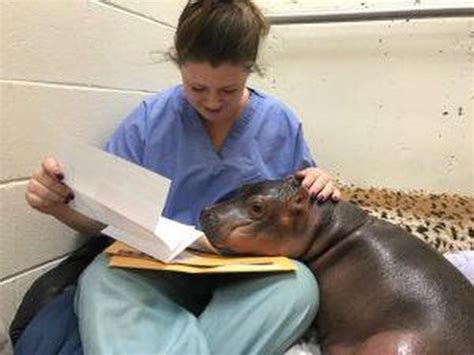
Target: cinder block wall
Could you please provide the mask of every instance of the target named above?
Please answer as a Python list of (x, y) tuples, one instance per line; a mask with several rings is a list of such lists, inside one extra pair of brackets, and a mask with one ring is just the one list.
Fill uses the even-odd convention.
[[(474, 194), (473, 137), (473, 103), (472, 19), (447, 20), (395, 21), (372, 23), (282, 26), (273, 28), (261, 59), (267, 72), (264, 78), (252, 77), (251, 84), (272, 93), (286, 101), (303, 120), (307, 139), (319, 163), (342, 180), (360, 185)], [(171, 44), (177, 17), (186, 0), (135, 1), (131, 0), (64, 0), (44, 1), (6, 0), (1, 2), (0, 144), (0, 317), (5, 324), (9, 323), (25, 290), (38, 275), (53, 266), (79, 244), (83, 238), (50, 218), (28, 208), (23, 196), (29, 178), (43, 157), (54, 153), (54, 142), (60, 137), (72, 137), (100, 146), (120, 120), (146, 95), (178, 82), (179, 76), (175, 66), (161, 60), (161, 55)], [(384, 1), (365, 2), (331, 1), (259, 0), (259, 4), (269, 13), (384, 7)], [(413, 2), (398, 0), (390, 5), (413, 6)]]
[[(118, 123), (145, 95), (175, 83), (179, 78), (178, 73), (171, 63), (157, 62), (158, 56), (152, 52), (165, 50), (171, 45), (175, 22), (180, 6), (175, 0), (154, 2), (153, 10), (160, 15), (153, 18), (145, 14), (137, 14), (133, 8), (127, 9), (120, 4), (81, 0), (30, 1), (12, 0), (1, 2), (1, 53), (2, 57), (1, 80), (1, 106), (0, 233), (0, 315), (5, 324), (9, 323), (25, 290), (36, 277), (55, 264), (82, 241), (82, 237), (50, 217), (39, 214), (28, 207), (24, 199), (24, 194), (29, 178), (44, 156), (54, 155), (55, 143), (59, 138), (73, 137), (100, 147)], [(144, 2), (139, 5), (147, 6), (150, 2)]]

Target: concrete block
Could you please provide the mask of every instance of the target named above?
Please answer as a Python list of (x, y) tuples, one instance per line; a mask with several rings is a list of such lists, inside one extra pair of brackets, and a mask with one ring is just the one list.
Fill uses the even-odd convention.
[(153, 19), (157, 21), (171, 26), (176, 27), (180, 13), (188, 1), (189, 0), (162, 0), (158, 2), (154, 1), (144, 1), (122, 0), (105, 0), (101, 1), (96, 1), (101, 3), (105, 6), (111, 6), (141, 17)]
[(177, 77), (177, 72), (172, 63), (163, 61), (163, 53), (171, 46), (174, 29), (113, 8), (84, 0), (35, 2), (9, 0), (2, 3), (2, 16), (2, 79), (35, 81), (121, 89), (145, 89), (149, 91), (157, 90), (175, 81)]
[(90, 2), (87, 15), (88, 57), (87, 64), (83, 68), (89, 84), (117, 88), (132, 89), (152, 91), (158, 91), (175, 83), (179, 78), (178, 70), (173, 63), (167, 60), (166, 54), (172, 45), (174, 33), (174, 29), (170, 28), (123, 11), (116, 11), (110, 7), (100, 5), (96, 2)]
[(83, 89), (75, 87), (27, 84), (17, 83), (0, 83), (0, 101), (1, 113), (0, 128), (1, 140), (0, 159), (2, 166), (0, 173), (0, 181), (17, 180), (21, 178), (27, 178), (38, 168), (41, 161), (45, 156), (54, 156), (58, 140), (70, 137), (98, 146), (102, 146), (107, 138), (119, 123), (141, 100), (146, 94), (138, 92), (123, 92), (110, 90), (92, 89)]
[(0, 190), (0, 242), (2, 246), (0, 250), (0, 280), (19, 274), (23, 271), (65, 255), (76, 248), (85, 240), (83, 236), (79, 236), (73, 231), (51, 217), (37, 212), (29, 207), (24, 197), (26, 183), (12, 183), (3, 186)]

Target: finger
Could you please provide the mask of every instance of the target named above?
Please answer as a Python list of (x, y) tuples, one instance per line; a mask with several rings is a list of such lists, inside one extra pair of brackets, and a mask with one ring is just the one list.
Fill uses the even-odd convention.
[(28, 187), (28, 192), (36, 196), (41, 200), (39, 204), (43, 204), (46, 207), (59, 203), (65, 203), (68, 199), (68, 195), (65, 196), (58, 194), (52, 190), (49, 189), (39, 182), (39, 181), (32, 179)]
[(29, 205), (34, 208), (38, 210), (42, 210), (48, 207), (50, 205), (46, 203), (45, 202), (45, 201), (38, 196), (33, 193), (29, 191), (28, 190), (25, 194), (25, 197)]
[(308, 173), (303, 179), (301, 183), (301, 186), (309, 191), (310, 191), (312, 187), (318, 179), (318, 176), (313, 173)]
[[(316, 197), (320, 198), (320, 194), (325, 188), (328, 184), (331, 184), (329, 177), (325, 175), (321, 175), (317, 177), (317, 178), (313, 183), (309, 189), (311, 196)], [(321, 196), (322, 199), (325, 196)]]
[(28, 190), (25, 194), (26, 199), (29, 205), (35, 209), (36, 209), (43, 212), (48, 212), (46, 211), (56, 205), (60, 205), (59, 204), (52, 201), (46, 200), (43, 198), (29, 191)]
[(73, 192), (67, 185), (62, 183), (58, 182), (56, 178), (53, 178), (44, 171), (44, 169), (40, 169), (32, 176), (32, 180), (34, 180), (42, 185), (47, 189), (52, 191), (64, 198)]
[(309, 190), (309, 189), (313, 184), (318, 177), (319, 175), (319, 170), (316, 168), (307, 168), (297, 172), (298, 175), (301, 182), (300, 181), (301, 186)]
[(46, 157), (42, 162), (42, 167), (47, 174), (52, 178), (57, 179), (55, 180), (61, 181), (64, 179), (64, 175), (60, 167), (58, 162), (52, 157)]
[(330, 181), (325, 184), (325, 185), (322, 189), (317, 195), (317, 197), (318, 201), (322, 202), (327, 200), (332, 194), (335, 188), (333, 183)]
[(341, 198), (341, 193), (339, 189), (335, 188), (332, 194), (331, 199), (334, 201), (339, 201)]
[(299, 180), (303, 179), (306, 175), (309, 169), (307, 168), (297, 171), (293, 174), (296, 179)]

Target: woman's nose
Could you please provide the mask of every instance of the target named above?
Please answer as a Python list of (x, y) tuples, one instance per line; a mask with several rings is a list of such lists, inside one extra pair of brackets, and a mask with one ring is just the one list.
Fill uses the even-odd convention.
[(222, 103), (222, 101), (219, 94), (211, 92), (206, 98), (204, 102), (206, 108), (212, 110), (218, 109), (221, 107)]

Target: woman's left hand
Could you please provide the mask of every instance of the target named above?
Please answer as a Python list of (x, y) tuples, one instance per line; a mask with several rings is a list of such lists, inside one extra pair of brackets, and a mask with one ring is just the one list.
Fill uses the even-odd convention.
[(300, 180), (302, 186), (308, 190), (311, 196), (315, 198), (320, 202), (327, 200), (330, 196), (333, 201), (338, 201), (341, 196), (340, 192), (336, 187), (330, 176), (320, 168), (311, 167), (299, 171), (294, 174), (296, 179)]

